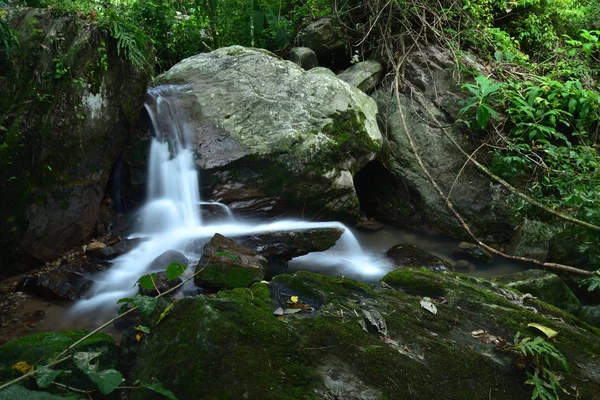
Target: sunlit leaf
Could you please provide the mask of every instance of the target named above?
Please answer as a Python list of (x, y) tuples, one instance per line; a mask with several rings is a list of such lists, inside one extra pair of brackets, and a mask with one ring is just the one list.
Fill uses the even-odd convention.
[(154, 282), (156, 282), (156, 273), (151, 273), (153, 274), (148, 274), (141, 277), (137, 281), (141, 287), (147, 290), (151, 290), (154, 289)]
[(160, 315), (156, 323), (157, 325), (168, 315), (170, 311), (173, 307), (175, 303), (174, 301), (173, 303), (169, 304), (165, 309)]
[(17, 371), (23, 374), (26, 374), (34, 370), (34, 365), (29, 364), (25, 361), (19, 361), (12, 366), (12, 369)]
[(146, 326), (142, 325), (136, 325), (134, 329), (138, 331), (140, 331), (147, 334), (150, 334), (150, 328)]
[(298, 300), (298, 296), (291, 296), (290, 299), (291, 302), (296, 303), (297, 303), (299, 299)]
[(538, 329), (546, 335), (548, 339), (552, 339), (554, 337), (558, 335), (558, 332), (552, 329), (536, 323), (529, 323), (528, 326), (531, 327)]

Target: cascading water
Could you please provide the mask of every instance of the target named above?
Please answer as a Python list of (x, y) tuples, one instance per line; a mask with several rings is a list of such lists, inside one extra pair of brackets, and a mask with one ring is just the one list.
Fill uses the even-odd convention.
[[(181, 103), (188, 88), (184, 86), (165, 85), (150, 90), (145, 106), (151, 120), (155, 135), (152, 141), (149, 157), (147, 202), (140, 212), (138, 232), (132, 237), (143, 237), (144, 241), (138, 247), (114, 260), (109, 270), (96, 276), (89, 298), (79, 301), (74, 307), (74, 312), (78, 312), (102, 309), (113, 309), (118, 299), (134, 295), (137, 289), (135, 283), (139, 277), (150, 272), (149, 267), (154, 259), (168, 250), (182, 251), (191, 261), (197, 261), (202, 254), (185, 253), (185, 247), (191, 240), (203, 238), (207, 240), (216, 233), (232, 237), (254, 233), (329, 227), (341, 228), (345, 232), (332, 249), (322, 253), (313, 253), (293, 260), (297, 265), (310, 264), (326, 270), (334, 268), (336, 273), (359, 278), (379, 278), (392, 267), (382, 257), (366, 254), (351, 231), (339, 222), (312, 222), (285, 220), (263, 224), (251, 224), (235, 220), (229, 209), (224, 204), (201, 201), (199, 193), (199, 181), (194, 162), (193, 141), (193, 130), (190, 119)], [(215, 204), (226, 209), (228, 217), (224, 222), (202, 224), (200, 209), (202, 204)], [(158, 270), (164, 270), (167, 266), (161, 266)]]

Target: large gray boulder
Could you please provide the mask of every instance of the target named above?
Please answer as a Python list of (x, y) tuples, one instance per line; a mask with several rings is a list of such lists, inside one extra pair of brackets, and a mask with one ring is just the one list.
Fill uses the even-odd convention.
[(203, 196), (226, 203), (235, 211), (244, 214), (261, 215), (301, 214), (308, 218), (356, 217), (360, 208), (352, 179), (355, 173), (376, 156), (381, 147), (382, 138), (376, 120), (377, 107), (373, 99), (334, 76), (317, 71), (305, 71), (293, 63), (279, 59), (267, 51), (234, 46), (191, 57), (182, 61), (157, 78), (158, 84), (187, 84), (190, 88), (186, 101), (196, 129), (197, 161), (202, 171)]
[[(18, 247), (21, 254), (40, 260), (51, 260), (66, 250), (82, 243), (91, 235), (100, 211), (100, 205), (115, 162), (126, 144), (128, 133), (138, 116), (146, 90), (147, 76), (136, 71), (132, 64), (119, 55), (116, 42), (92, 22), (72, 16), (60, 15), (49, 9), (25, 9), (11, 14), (11, 23), (19, 33), (20, 46), (11, 53), (11, 58), (0, 65), (0, 152), (0, 243), (10, 248), (3, 255)], [(14, 262), (2, 266), (3, 272), (15, 268)]]
[[(493, 183), (473, 166), (467, 160), (432, 122), (431, 114), (441, 123), (452, 138), (468, 153), (475, 150), (474, 145), (454, 122), (453, 110), (447, 107), (455, 105), (458, 97), (451, 92), (451, 85), (447, 82), (453, 82), (452, 70), (446, 70), (453, 65), (440, 60), (437, 48), (428, 53), (421, 53), (410, 58), (416, 66), (427, 64), (434, 73), (407, 75), (409, 79), (414, 77), (416, 87), (424, 88), (424, 94), (416, 91), (411, 94), (400, 94), (400, 102), (405, 118), (407, 128), (426, 167), (446, 195), (451, 191), (450, 201), (475, 232), (487, 240), (507, 242), (514, 228), (510, 221), (510, 209), (507, 196), (500, 186)], [(373, 94), (382, 113), (382, 127), (388, 133), (382, 154), (382, 163), (391, 175), (389, 184), (370, 188), (376, 192), (369, 194), (378, 201), (372, 205), (379, 217), (400, 225), (419, 225), (424, 228), (460, 236), (464, 234), (453, 215), (449, 212), (444, 202), (421, 169), (409, 146), (395, 96), (388, 91), (378, 91)], [(402, 203), (397, 199), (405, 199)]]
[(338, 75), (339, 78), (367, 93), (373, 89), (381, 80), (383, 73), (383, 67), (378, 61), (368, 60), (355, 64)]

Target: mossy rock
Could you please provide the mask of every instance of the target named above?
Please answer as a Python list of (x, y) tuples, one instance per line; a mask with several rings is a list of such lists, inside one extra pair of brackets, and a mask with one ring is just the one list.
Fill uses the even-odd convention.
[(492, 279), (496, 282), (504, 284), (517, 290), (522, 293), (529, 293), (543, 301), (575, 315), (576, 315), (580, 307), (580, 302), (573, 292), (558, 275), (542, 270), (535, 269), (517, 273), (498, 276)]
[[(533, 300), (526, 306), (537, 308), (537, 313), (512, 302), (519, 294), (487, 281), (452, 273), (434, 273), (424, 270), (403, 269), (391, 273), (383, 279), (387, 284), (373, 287), (341, 277), (328, 277), (306, 272), (278, 276), (270, 283), (257, 283), (250, 288), (219, 292), (216, 296), (202, 296), (181, 299), (174, 304), (165, 320), (158, 324), (154, 323), (168, 303), (161, 304), (148, 321), (153, 332), (139, 343), (130, 342), (129, 346), (137, 346), (137, 356), (133, 361), (130, 380), (159, 381), (181, 399), (237, 399), (241, 398), (294, 399), (338, 398), (359, 399), (476, 399), (485, 398), (530, 399), (532, 389), (523, 383), (528, 377), (517, 366), (511, 354), (497, 351), (493, 344), (472, 336), (471, 331), (481, 329), (510, 342), (517, 332), (533, 337), (539, 333), (527, 327), (527, 323), (535, 322), (559, 331), (555, 344), (568, 360), (570, 372), (561, 371), (563, 388), (576, 387), (581, 399), (596, 399), (600, 394), (599, 379), (600, 338), (597, 331), (569, 315), (543, 302)], [(421, 298), (397, 289), (410, 286), (415, 294), (426, 279), (443, 288), (444, 299), (432, 298), (437, 308), (435, 315), (420, 307)], [(388, 337), (363, 330), (359, 321), (365, 320), (365, 312), (377, 311), (387, 323)], [(159, 395), (143, 390), (130, 393), (133, 399), (158, 399)]]
[(264, 270), (267, 265), (267, 260), (252, 250), (231, 239), (225, 237), (217, 233), (211, 239), (204, 247), (204, 252), (196, 268), (196, 274), (193, 280), (195, 284), (202, 287), (215, 290), (222, 289), (231, 289), (251, 286), (254, 283), (263, 280), (265, 274)]
[[(59, 354), (69, 346), (89, 333), (84, 331), (68, 331), (60, 332), (38, 333), (11, 341), (0, 347), (0, 381), (6, 381), (18, 378), (22, 374), (11, 367), (21, 361), (26, 361), (29, 365), (43, 364)], [(117, 357), (115, 342), (108, 334), (97, 333), (78, 345), (75, 352), (100, 352), (98, 359), (99, 370), (116, 369)], [(96, 387), (87, 376), (75, 366), (73, 362), (69, 360), (55, 366), (55, 370), (71, 371), (71, 374), (61, 374), (56, 378), (56, 382), (84, 390), (92, 389)]]

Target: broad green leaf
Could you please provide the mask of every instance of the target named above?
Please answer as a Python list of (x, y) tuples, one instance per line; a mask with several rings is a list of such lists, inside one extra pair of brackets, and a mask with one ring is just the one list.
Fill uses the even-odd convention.
[(132, 298), (122, 298), (118, 300), (116, 304), (125, 303), (130, 303), (134, 301), (134, 299)]
[(178, 400), (174, 393), (171, 391), (163, 387), (160, 383), (156, 383), (152, 384), (141, 382), (140, 385), (141, 386), (146, 389), (151, 390), (164, 396), (171, 400)]
[(63, 370), (54, 370), (46, 366), (42, 366), (42, 367), (37, 369), (35, 376), (37, 385), (41, 388), (47, 388), (62, 371)]
[(142, 325), (139, 325), (134, 327), (135, 330), (143, 332), (146, 334), (150, 334), (150, 328), (146, 326)]
[(569, 101), (568, 105), (569, 113), (574, 114), (576, 110), (577, 104), (577, 100), (576, 100), (573, 98), (572, 97)]
[(123, 381), (122, 375), (120, 372), (113, 369), (103, 370), (105, 371), (95, 372), (91, 371), (87, 372), (88, 377), (96, 384), (101, 393), (105, 395), (109, 394), (115, 390)]
[(487, 124), (489, 116), (489, 112), (487, 108), (483, 106), (480, 106), (477, 110), (476, 119), (478, 126), (482, 129), (484, 129)]
[(187, 266), (184, 265), (179, 263), (173, 262), (168, 265), (168, 266), (166, 270), (166, 275), (167, 279), (171, 280), (175, 279), (184, 273), (187, 267)]
[(169, 304), (165, 309), (160, 315), (156, 323), (158, 325), (168, 314), (173, 307), (176, 302), (172, 302), (174, 303)]
[(536, 328), (542, 332), (546, 335), (548, 339), (552, 339), (554, 337), (558, 335), (558, 332), (552, 329), (536, 323), (529, 323), (527, 326)]
[(153, 297), (147, 296), (143, 296), (138, 294), (134, 300), (134, 304), (139, 308), (140, 312), (147, 315), (151, 313), (155, 308), (158, 302), (158, 299)]
[(139, 285), (143, 288), (147, 290), (151, 290), (154, 289), (154, 282), (156, 282), (156, 273), (152, 273), (152, 274), (145, 275), (139, 278), (138, 281)]

